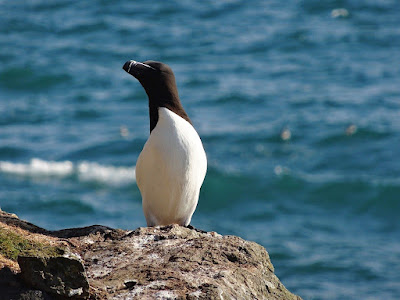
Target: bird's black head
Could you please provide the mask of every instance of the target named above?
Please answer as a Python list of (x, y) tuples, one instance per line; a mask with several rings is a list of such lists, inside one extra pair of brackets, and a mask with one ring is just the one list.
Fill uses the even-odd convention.
[(154, 104), (160, 104), (157, 106), (162, 106), (162, 101), (169, 101), (173, 98), (179, 98), (174, 75), (172, 69), (167, 65), (163, 63), (154, 61), (137, 62), (131, 59), (124, 64), (123, 69), (137, 79), (142, 85), (149, 97), (150, 102)]
[(124, 64), (123, 69), (138, 80), (145, 90), (149, 98), (150, 118), (150, 130), (153, 130), (158, 120), (158, 107), (166, 107), (191, 123), (189, 118), (183, 108), (180, 101), (177, 88), (174, 74), (171, 68), (167, 65), (161, 62), (153, 61), (138, 62), (131, 59)]

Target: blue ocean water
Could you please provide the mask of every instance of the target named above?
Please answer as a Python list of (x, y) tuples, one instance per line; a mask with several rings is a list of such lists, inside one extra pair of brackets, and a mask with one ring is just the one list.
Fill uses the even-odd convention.
[(277, 274), (288, 289), (306, 299), (398, 299), (400, 295), (400, 174), (400, 2), (393, 0), (373, 0), (209, 1), (126, 1), (15, 0), (0, 2), (0, 207), (38, 225), (51, 229), (99, 224), (128, 229), (145, 226), (140, 195), (135, 183), (135, 162), (149, 134), (147, 99), (142, 87), (121, 69), (126, 60), (160, 60), (170, 65), (175, 73), (182, 102), (202, 138), (209, 161), (208, 172), (192, 222), (193, 226), (226, 234), (234, 234), (262, 244), (269, 252)]

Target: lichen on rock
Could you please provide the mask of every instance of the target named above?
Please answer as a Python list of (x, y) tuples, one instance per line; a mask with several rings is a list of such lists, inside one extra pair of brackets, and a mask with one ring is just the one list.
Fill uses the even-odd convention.
[(19, 255), (27, 255), (45, 257), (49, 257), (62, 255), (64, 251), (63, 247), (57, 247), (46, 241), (40, 241), (34, 240), (29, 238), (29, 236), (24, 236), (21, 232), (17, 233), (14, 228), (10, 227), (0, 226), (0, 254), (4, 257), (11, 260), (16, 261)]

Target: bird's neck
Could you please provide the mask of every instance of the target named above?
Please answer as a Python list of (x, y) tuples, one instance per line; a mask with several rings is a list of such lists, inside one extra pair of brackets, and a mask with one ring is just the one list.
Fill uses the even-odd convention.
[(184, 109), (178, 97), (174, 98), (166, 99), (157, 99), (157, 101), (152, 101), (149, 97), (149, 106), (150, 128), (150, 134), (152, 131), (156, 126), (158, 122), (159, 118), (159, 111), (158, 111), (160, 107), (164, 107), (181, 117), (191, 124), (193, 123), (191, 121)]

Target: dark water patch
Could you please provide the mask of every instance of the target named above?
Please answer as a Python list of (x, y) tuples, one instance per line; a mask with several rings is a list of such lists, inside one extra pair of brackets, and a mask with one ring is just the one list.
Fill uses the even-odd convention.
[(10, 90), (19, 91), (23, 90), (28, 91), (45, 91), (51, 88), (53, 88), (60, 84), (64, 84), (69, 82), (71, 78), (68, 74), (46, 74), (37, 71), (29, 67), (23, 68), (12, 67), (4, 70), (0, 72), (0, 84), (5, 88)]
[(212, 103), (217, 105), (226, 104), (230, 104), (234, 105), (237, 103), (243, 105), (253, 104), (257, 103), (262, 102), (262, 99), (255, 97), (250, 97), (247, 95), (240, 94), (234, 93), (230, 93), (232, 94), (226, 94), (219, 97), (212, 101)]
[[(247, 220), (253, 216), (257, 219), (272, 217), (271, 212), (274, 214), (290, 214), (296, 211), (297, 204), (292, 205), (304, 198), (307, 193), (308, 188), (306, 182), (300, 178), (291, 175), (267, 176), (260, 177), (255, 174), (237, 173), (218, 170), (219, 169), (210, 166), (201, 192), (201, 203), (199, 203), (199, 209), (212, 210), (226, 208), (231, 208), (244, 202), (251, 204), (252, 207), (258, 207), (257, 212), (251, 213), (250, 211), (242, 213), (243, 217)], [(267, 203), (274, 206), (266, 208), (262, 203)], [(303, 192), (304, 196), (300, 196)], [(239, 211), (236, 215), (240, 215)]]
[(340, 273), (344, 272), (348, 270), (348, 266), (342, 266), (338, 264), (332, 264), (320, 261), (311, 263), (299, 266), (297, 266), (292, 270), (298, 275), (303, 275), (309, 273), (307, 272), (312, 272), (321, 276), (323, 276), (323, 274)]
[(14, 108), (0, 120), (0, 125), (4, 126), (9, 125), (14, 125), (19, 124), (17, 125), (26, 124), (37, 125), (46, 123), (54, 120), (55, 116), (48, 114), (42, 114), (37, 111), (30, 111), (25, 108)]
[(91, 205), (83, 203), (81, 199), (61, 198), (57, 198), (59, 199), (54, 199), (50, 201), (43, 202), (39, 201), (36, 203), (32, 203), (26, 208), (29, 210), (36, 210), (40, 211), (42, 210), (51, 211), (57, 214), (67, 214), (65, 215), (72, 214), (92, 214), (95, 210)]
[(371, 214), (380, 217), (388, 218), (394, 220), (397, 218), (400, 212), (400, 200), (398, 196), (400, 192), (400, 180), (397, 180), (397, 182), (390, 182), (372, 183), (373, 189), (375, 190), (374, 193), (369, 193), (364, 202), (359, 205), (357, 212), (361, 214)]
[(60, 34), (63, 34), (73, 36), (78, 33), (84, 35), (86, 35), (92, 33), (98, 33), (98, 31), (104, 30), (108, 30), (109, 28), (108, 24), (105, 22), (101, 20), (91, 20), (89, 21), (81, 22), (81, 24), (77, 23), (69, 24), (69, 26), (64, 26), (64, 28), (60, 29)]
[(30, 152), (28, 149), (20, 148), (22, 147), (10, 146), (0, 146), (0, 160), (13, 160), (18, 159), (23, 157)]
[(334, 145), (348, 145), (362, 142), (366, 142), (371, 143), (371, 141), (379, 142), (388, 138), (392, 136), (392, 133), (388, 132), (379, 131), (367, 128), (359, 128), (354, 125), (349, 125), (349, 127), (343, 129), (341, 133), (332, 134), (324, 137), (316, 141), (315, 145), (319, 147), (330, 147)]
[[(268, 55), (275, 48), (276, 44), (265, 36), (259, 36), (251, 40), (245, 39), (238, 47), (232, 50), (231, 54), (238, 55), (246, 55), (251, 52), (251, 57), (255, 58), (259, 58), (260, 60), (264, 60)], [(251, 70), (249, 69), (256, 66), (255, 65), (247, 65), (248, 69), (243, 71)]]
[[(9, 63), (13, 60), (15, 56), (13, 55), (15, 54), (9, 53), (0, 53), (0, 62), (1, 62), (7, 65)], [(2, 44), (0, 40), (0, 45)]]
[(384, 222), (385, 226), (389, 226), (394, 230), (393, 226), (398, 227), (394, 222), (400, 212), (400, 202), (398, 198), (398, 194), (400, 190), (400, 183), (394, 179), (388, 183), (384, 180), (377, 180), (373, 178), (366, 179), (347, 179), (326, 181), (319, 184), (310, 184), (307, 188), (307, 193), (301, 198), (310, 203), (331, 212), (331, 214), (349, 214), (358, 219), (365, 215)]
[(311, 37), (312, 33), (305, 29), (297, 29), (284, 36), (279, 35), (281, 36), (277, 40), (282, 39), (281, 43), (278, 46), (282, 51), (293, 52), (297, 50), (302, 50), (311, 49), (317, 46), (318, 45), (312, 41)]
[(199, 209), (207, 211), (210, 210), (215, 210), (230, 206), (234, 203), (242, 201), (248, 201), (249, 196), (256, 197), (258, 193), (264, 193), (264, 190), (260, 191), (255, 181), (255, 178), (238, 174), (230, 174), (219, 171), (217, 169), (209, 167), (206, 178), (201, 191), (201, 203), (199, 203)]
[(364, 199), (373, 192), (373, 188), (366, 182), (358, 180), (338, 181), (330, 180), (332, 181), (324, 181), (323, 183), (314, 185), (312, 190), (309, 195), (308, 201), (309, 201), (319, 206), (322, 206), (328, 209), (330, 208), (334, 208), (338, 209), (343, 208), (348, 205), (354, 205), (357, 203), (363, 202)]
[[(394, 2), (390, 1), (360, 1), (362, 2), (356, 1), (351, 1), (350, 3), (350, 7), (360, 13), (363, 13), (367, 12), (373, 15), (374, 16), (378, 16), (381, 14), (387, 15), (391, 13), (395, 13), (395, 12), (400, 10), (400, 9), (397, 5), (397, 8), (393, 7)], [(374, 18), (371, 18), (371, 15), (369, 15), (369, 19), (374, 20)]]
[(204, 76), (199, 76), (197, 77), (191, 77), (187, 79), (186, 80), (184, 83), (186, 88), (196, 88), (200, 87), (202, 88), (206, 86), (212, 87), (215, 86), (215, 81), (208, 77)]
[(164, 5), (156, 5), (155, 9), (153, 9), (146, 12), (150, 14), (151, 14), (152, 17), (157, 18), (163, 18), (169, 20), (174, 20), (173, 17), (178, 15), (181, 19), (185, 14), (191, 14), (192, 12), (186, 8), (184, 3), (178, 5), (172, 2)]
[(130, 155), (133, 153), (140, 153), (146, 140), (142, 139), (128, 140), (120, 138), (121, 139), (114, 139), (101, 142), (84, 147), (77, 150), (72, 151), (63, 157), (63, 159), (74, 160), (84, 160), (93, 161), (95, 158), (98, 159), (102, 157), (113, 156)]
[(81, 103), (88, 103), (92, 100), (89, 94), (87, 93), (85, 93), (82, 91), (76, 95), (73, 96), (73, 98), (76, 102)]
[(49, 2), (40, 0), (28, 2), (19, 0), (16, 0), (8, 3), (4, 3), (5, 8), (10, 11), (14, 10), (20, 12), (22, 11), (27, 12), (33, 12), (37, 13), (46, 12), (52, 12), (64, 9), (68, 10), (69, 9), (74, 7), (70, 4), (74, 4), (74, 1), (66, 0), (61, 0), (54, 2)]
[(229, 15), (235, 15), (239, 10), (239, 9), (243, 8), (243, 4), (239, 1), (226, 2), (224, 1), (218, 3), (214, 2), (210, 1), (212, 2), (207, 3), (206, 6), (201, 5), (203, 9), (199, 9), (197, 14), (200, 19), (213, 20), (224, 14), (224, 18), (226, 18), (228, 14)]
[(147, 106), (148, 100), (147, 96), (144, 90), (140, 85), (138, 82), (134, 82), (130, 77), (123, 81), (125, 81), (128, 88), (124, 89), (121, 93), (120, 98), (119, 96), (120, 101), (127, 102), (134, 102), (143, 103), (143, 106)]
[(332, 9), (343, 7), (346, 7), (346, 1), (340, 0), (331, 0), (323, 1), (313, 0), (307, 1), (309, 0), (305, 1), (301, 1), (299, 4), (301, 8), (305, 11), (305, 15), (320, 15), (328, 17), (330, 17), (330, 13)]
[(103, 115), (100, 111), (96, 109), (92, 109), (88, 108), (89, 109), (79, 109), (74, 111), (74, 118), (76, 118), (78, 120), (85, 120), (96, 119), (103, 116)]
[[(375, 34), (375, 29), (373, 28), (368, 28), (368, 31), (364, 32), (360, 32), (356, 37), (357, 42), (360, 44), (364, 44), (369, 46), (375, 49), (379, 49), (379, 47), (383, 48), (387, 48), (398, 47), (400, 44), (400, 36), (398, 33), (394, 32), (383, 32), (379, 35)], [(372, 25), (367, 26), (371, 27)]]
[(282, 248), (279, 252), (279, 247), (276, 247), (278, 248), (271, 251), (269, 248), (268, 252), (272, 260), (273, 264), (275, 264), (275, 261), (279, 261), (280, 260), (285, 261), (289, 261), (297, 258), (293, 255), (290, 255), (288, 252), (283, 249)]
[(366, 282), (370, 281), (372, 282), (379, 281), (383, 279), (380, 275), (379, 273), (375, 272), (372, 269), (367, 266), (358, 266), (354, 267), (355, 271), (354, 272), (357, 277), (359, 282)]
[(248, 213), (240, 219), (242, 221), (251, 223), (253, 222), (270, 220), (268, 221), (275, 220), (277, 211), (272, 209), (268, 210), (266, 210), (255, 213)]
[(272, 182), (271, 190), (275, 190), (277, 195), (281, 195), (283, 194), (287, 195), (292, 196), (298, 195), (306, 192), (307, 185), (305, 181), (301, 177), (293, 175), (290, 172), (279, 166), (277, 166), (274, 171), (277, 176)]
[(48, 26), (39, 22), (33, 22), (28, 18), (23, 18), (19, 17), (4, 18), (0, 23), (2, 26), (2, 31), (6, 34), (12, 35), (16, 33), (21, 34), (23, 33), (28, 34), (35, 35), (36, 37), (42, 33), (48, 31)]

